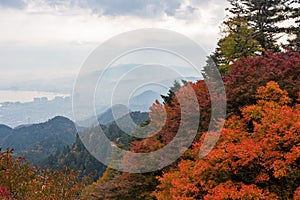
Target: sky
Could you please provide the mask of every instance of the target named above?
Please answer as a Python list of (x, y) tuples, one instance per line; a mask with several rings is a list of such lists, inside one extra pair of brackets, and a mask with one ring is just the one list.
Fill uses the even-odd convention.
[(85, 60), (96, 47), (108, 39), (121, 33), (142, 28), (162, 28), (178, 32), (201, 44), (208, 53), (213, 51), (220, 36), (220, 26), (225, 16), (226, 0), (112, 0), (0, 0), (0, 88), (9, 88), (26, 89), (26, 86), (43, 85), (42, 82), (58, 81), (69, 79), (76, 76)]

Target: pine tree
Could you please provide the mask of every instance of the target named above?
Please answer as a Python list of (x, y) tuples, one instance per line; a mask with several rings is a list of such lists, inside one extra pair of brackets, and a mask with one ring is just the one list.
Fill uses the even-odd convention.
[(289, 14), (292, 9), (290, 5), (291, 0), (228, 0), (232, 7), (227, 10), (235, 17), (237, 16), (245, 18), (249, 23), (249, 26), (254, 29), (255, 34), (255, 38), (259, 43), (263, 49), (271, 51), (278, 51), (279, 47), (276, 43), (279, 38), (286, 32), (286, 28), (277, 24), (283, 22), (289, 19)]
[(294, 6), (292, 6), (292, 11), (290, 15), (290, 18), (293, 19), (294, 23), (291, 27), (290, 25), (288, 32), (289, 32), (292, 39), (289, 39), (289, 44), (286, 46), (290, 49), (294, 51), (300, 52), (300, 0), (293, 0), (289, 3)]
[(227, 74), (231, 63), (236, 60), (242, 57), (254, 56), (260, 54), (263, 50), (259, 43), (255, 38), (254, 29), (250, 28), (248, 22), (244, 19), (240, 17), (236, 17), (224, 22), (225, 28), (224, 26), (223, 32), (226, 36), (224, 38), (220, 39), (218, 43), (217, 54), (215, 54), (215, 58), (217, 59), (218, 67), (222, 75)]
[(174, 105), (172, 103), (172, 101), (175, 96), (175, 94), (181, 87), (180, 83), (176, 80), (175, 79), (173, 86), (171, 87), (170, 88), (167, 95), (161, 95), (162, 99), (164, 100), (164, 104), (166, 104), (170, 106)]

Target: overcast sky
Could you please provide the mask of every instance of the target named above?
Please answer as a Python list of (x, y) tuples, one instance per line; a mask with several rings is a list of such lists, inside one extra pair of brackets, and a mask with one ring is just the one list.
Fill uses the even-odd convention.
[(219, 27), (225, 16), (225, 8), (226, 0), (170, 0), (166, 1), (158, 0), (0, 0), (0, 83), (2, 85), (29, 80), (59, 78), (67, 76), (75, 76), (78, 72), (82, 64), (89, 54), (100, 44), (109, 38), (123, 32), (141, 28), (163, 28), (175, 31), (184, 34), (204, 46), (207, 52), (212, 52), (219, 37)]

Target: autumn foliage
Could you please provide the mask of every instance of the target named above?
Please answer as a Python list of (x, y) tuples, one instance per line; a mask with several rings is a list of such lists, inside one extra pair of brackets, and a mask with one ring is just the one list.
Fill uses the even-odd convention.
[[(264, 87), (259, 87), (255, 97), (257, 100), (256, 104), (245, 107), (241, 109), (242, 117), (233, 116), (226, 121), (226, 126), (222, 131), (222, 135), (218, 143), (208, 156), (203, 159), (198, 158), (198, 152), (201, 145), (201, 140), (195, 144), (193, 149), (194, 159), (183, 159), (176, 168), (159, 178), (160, 184), (154, 195), (160, 200), (171, 199), (250, 199), (299, 199), (300, 167), (300, 107), (298, 103), (292, 107), (288, 105), (291, 101), (286, 91), (280, 89), (279, 85), (275, 82), (270, 82)], [(212, 133), (205, 133), (202, 138), (207, 134), (214, 134)]]
[[(298, 74), (300, 74), (300, 58), (298, 53), (290, 52), (272, 53), (266, 52), (262, 56), (242, 58), (232, 64), (228, 75), (223, 77), (227, 93), (229, 114), (220, 138), (214, 149), (203, 159), (199, 159), (199, 151), (205, 137), (215, 136), (216, 132), (207, 132), (211, 115), (211, 101), (205, 81), (201, 80), (195, 83), (189, 83), (178, 90), (168, 103), (164, 104), (157, 102), (150, 108), (151, 126), (145, 129), (152, 132), (152, 136), (145, 139), (133, 141), (131, 145), (131, 151), (142, 153), (155, 151), (167, 145), (174, 139), (181, 123), (186, 125), (184, 130), (187, 135), (193, 131), (189, 128), (197, 116), (200, 112), (199, 127), (193, 145), (188, 149), (177, 149), (173, 150), (185, 152), (182, 157), (171, 165), (153, 173), (141, 174), (133, 174), (114, 172), (110, 176), (95, 183), (89, 189), (89, 194), (96, 194), (93, 198), (89, 195), (84, 196), (84, 199), (120, 199), (124, 198), (169, 200), (216, 199), (300, 199), (300, 193), (300, 112), (300, 91)], [(133, 165), (140, 165), (151, 164), (156, 158), (141, 161), (133, 158), (123, 158), (123, 164)], [(184, 123), (181, 119), (183, 111), (177, 97), (184, 97), (185, 101), (189, 107), (187, 111), (190, 120)], [(196, 108), (187, 87), (192, 87), (196, 95), (198, 108)], [(157, 175), (157, 180), (152, 178)]]
[(277, 82), (282, 89), (287, 91), (291, 100), (291, 104), (295, 103), (298, 96), (298, 92), (300, 91), (300, 81), (299, 77), (300, 71), (300, 58), (299, 53), (293, 52), (283, 52), (277, 53), (265, 52), (266, 55), (254, 57), (244, 57), (233, 63), (230, 67), (229, 75), (224, 77), (224, 81), (226, 86), (226, 91), (228, 102), (228, 111), (230, 112), (239, 113), (241, 107), (253, 104), (256, 102), (256, 91), (259, 87), (264, 85), (271, 80)]
[(3, 187), (0, 186), (0, 198), (2, 199), (9, 198), (10, 194), (8, 190), (7, 192), (7, 189)]
[[(210, 96), (208, 92), (208, 89), (204, 80), (200, 80), (195, 83), (188, 83), (188, 85), (181, 87), (172, 100), (172, 105), (164, 104), (159, 103), (158, 101), (150, 107), (150, 115), (152, 120), (151, 122), (154, 127), (163, 127), (157, 131), (158, 132), (153, 133), (154, 137), (150, 137), (141, 141), (134, 141), (131, 146), (131, 150), (135, 152), (148, 152), (168, 144), (174, 137), (177, 133), (180, 125), (183, 127), (187, 127), (186, 132), (191, 131), (187, 128), (189, 127), (188, 123), (193, 124), (196, 120), (199, 121), (198, 128), (199, 133), (207, 130), (209, 125), (211, 111), (210, 104)], [(189, 121), (185, 121), (181, 120), (182, 112), (189, 116)], [(178, 100), (178, 98), (184, 101), (185, 106), (185, 110), (182, 110), (182, 106)], [(195, 94), (196, 102), (194, 100), (193, 96)], [(186, 123), (183, 125), (180, 123)], [(157, 147), (154, 145), (157, 144)]]
[(37, 167), (30, 166), (30, 163), (25, 162), (23, 158), (14, 158), (12, 155), (12, 150), (8, 150), (0, 153), (0, 198), (12, 200), (12, 199), (23, 200), (21, 199), (27, 200), (31, 199), (44, 200), (48, 199), (57, 200), (62, 199), (71, 200), (78, 199), (81, 190), (87, 182), (87, 179), (78, 179), (79, 173), (73, 171), (67, 168), (62, 171), (43, 170)]
[[(150, 115), (152, 120), (150, 126), (140, 130), (142, 135), (144, 130), (152, 133), (152, 137), (141, 140), (136, 140), (131, 143), (131, 151), (142, 153), (154, 151), (166, 145), (173, 140), (177, 133), (180, 125), (183, 123), (184, 130), (188, 135), (191, 131), (191, 126), (188, 124), (193, 124), (196, 119), (196, 131), (198, 139), (200, 138), (199, 132), (200, 133), (208, 128), (210, 117), (210, 99), (206, 85), (204, 81), (200, 79), (200, 81), (181, 87), (171, 99), (170, 98), (171, 105), (158, 103), (158, 101), (151, 106), (150, 111)], [(158, 183), (156, 176), (162, 175), (162, 171), (152, 172), (141, 174), (133, 174), (116, 172), (108, 168), (103, 177), (84, 190), (82, 197), (84, 199), (155, 199), (155, 197), (150, 194), (155, 190)], [(138, 166), (148, 164), (150, 165), (157, 160), (164, 160), (157, 158), (150, 158), (147, 160), (141, 160), (133, 158), (123, 158), (123, 164)], [(185, 112), (190, 119), (184, 122), (181, 119), (182, 112)], [(180, 99), (184, 102), (186, 109), (183, 110), (178, 99)], [(174, 152), (181, 151), (183, 152), (187, 149), (174, 149)], [(164, 169), (176, 166), (176, 162)], [(201, 113), (199, 121), (199, 112)], [(192, 98), (193, 94), (196, 99)]]

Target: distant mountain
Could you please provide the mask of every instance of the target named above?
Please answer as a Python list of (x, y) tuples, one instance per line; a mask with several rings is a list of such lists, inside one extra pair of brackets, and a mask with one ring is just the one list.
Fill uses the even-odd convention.
[[(134, 116), (139, 112), (144, 113), (148, 111), (150, 106), (154, 103), (156, 99), (160, 99), (161, 101), (161, 98), (159, 94), (152, 91), (147, 91), (145, 92), (132, 98), (130, 108), (122, 104), (118, 104), (114, 105), (98, 115), (97, 120), (97, 121), (92, 117), (79, 122), (78, 123), (79, 126), (86, 127), (91, 127), (96, 126), (100, 124), (107, 126), (113, 122), (123, 118), (122, 122), (123, 120), (124, 122), (124, 118), (128, 117), (129, 113), (133, 116)], [(143, 121), (145, 121), (143, 116)]]
[[(106, 166), (99, 161), (90, 154), (77, 134), (76, 141), (71, 148), (64, 148), (63, 150), (59, 150), (55, 153), (50, 155), (47, 160), (43, 162), (42, 166), (48, 166), (53, 169), (62, 169), (67, 166), (74, 170), (82, 170), (81, 176), (91, 175), (92, 178), (95, 182), (102, 175), (106, 168)], [(98, 125), (94, 127), (84, 129), (82, 134), (86, 134), (93, 133), (97, 132), (100, 126), (106, 135), (109, 140), (122, 147), (128, 150), (130, 142), (136, 138), (130, 136), (130, 132), (126, 132), (128, 131), (133, 131), (138, 128), (140, 124), (150, 119), (147, 113), (137, 112), (132, 112), (105, 126), (103, 125)], [(127, 130), (125, 133), (120, 127), (120, 126)]]
[(38, 165), (40, 161), (41, 161), (58, 150), (62, 150), (66, 146), (71, 146), (75, 142), (77, 130), (76, 131), (75, 125), (72, 121), (64, 117), (56, 117), (43, 123), (24, 126), (20, 126), (14, 129), (8, 127), (0, 124), (0, 147), (3, 149), (10, 148), (14, 148), (16, 156), (20, 156), (24, 157), (34, 165)]
[(107, 125), (116, 120), (122, 117), (127, 114), (128, 114), (129, 110), (128, 109), (125, 105), (119, 104), (115, 104), (117, 105), (114, 105), (110, 108), (105, 111), (104, 113), (100, 114), (98, 118), (98, 122), (103, 125)]
[(107, 128), (107, 132), (106, 134), (108, 138), (118, 144), (120, 144), (125, 147), (129, 147), (130, 142), (137, 139), (130, 135), (133, 131), (134, 131), (141, 126), (141, 124), (149, 120), (149, 116), (148, 113), (144, 112), (135, 111), (128, 114), (111, 123)]
[(131, 111), (141, 111), (146, 112), (144, 111), (149, 111), (150, 106), (157, 100), (161, 102), (162, 102), (162, 99), (159, 93), (155, 92), (151, 90), (148, 90), (130, 99), (129, 103), (129, 107)]
[[(84, 84), (82, 87), (93, 87), (90, 80), (98, 80), (99, 76), (103, 73), (102, 82), (106, 84), (95, 92), (96, 105), (97, 113), (101, 113), (106, 108), (110, 107), (111, 93), (114, 89), (117, 80), (125, 74), (129, 75), (119, 83), (121, 89), (114, 96), (114, 103), (123, 103), (130, 91), (126, 88), (133, 88), (144, 81), (148, 82), (150, 78), (152, 83), (156, 83), (160, 85), (164, 85), (166, 88), (157, 89), (157, 86), (147, 86), (147, 90), (156, 91), (152, 94), (150, 96), (146, 90), (144, 94), (137, 95), (146, 96), (150, 97), (140, 99), (133, 97), (129, 106), (132, 111), (147, 111), (149, 107), (160, 96), (154, 93), (166, 94), (168, 90), (167, 88), (172, 86), (174, 80), (179, 81), (183, 79), (189, 81), (195, 82), (195, 81), (204, 78), (194, 68), (185, 66), (168, 66), (178, 72), (170, 74), (160, 73), (160, 67), (155, 64), (152, 72), (151, 67), (141, 71), (133, 69), (139, 69), (139, 65), (143, 70), (143, 65), (136, 63), (131, 64), (118, 64), (103, 71), (96, 70), (90, 72), (83, 76)], [(72, 119), (73, 115), (72, 110), (72, 100), (70, 97), (62, 98), (58, 98), (46, 101), (35, 101), (24, 103), (0, 102), (0, 123), (15, 127), (21, 124), (28, 123), (40, 123), (48, 119), (58, 115), (67, 117)], [(76, 80), (76, 76), (69, 76), (56, 79), (24, 81), (4, 84), (0, 84), (0, 89), (5, 90), (29, 90), (70, 94), (72, 93), (74, 80)], [(82, 96), (86, 95), (83, 90)], [(39, 111), (43, 109), (43, 113)]]
[[(129, 142), (133, 139), (135, 139), (130, 136), (130, 133), (134, 131), (144, 122), (148, 120), (149, 120), (149, 115), (147, 112), (143, 112), (137, 111), (129, 112), (127, 107), (124, 105), (119, 104), (117, 105), (112, 106), (114, 107), (108, 109), (102, 114), (98, 117), (98, 124), (100, 124), (106, 127), (107, 129), (106, 134), (108, 138), (112, 141), (119, 143), (121, 143), (126, 146), (128, 146)], [(116, 141), (119, 140), (118, 142)]]
[(180, 81), (183, 80), (190, 82), (195, 82), (199, 80), (203, 80), (203, 79), (202, 75), (201, 77), (179, 77), (176, 79), (178, 82), (182, 82)]
[(9, 135), (11, 135), (13, 131), (13, 129), (5, 125), (0, 125), (0, 136), (1, 140), (2, 140), (6, 139)]

